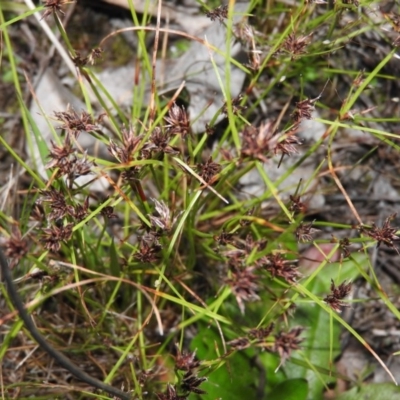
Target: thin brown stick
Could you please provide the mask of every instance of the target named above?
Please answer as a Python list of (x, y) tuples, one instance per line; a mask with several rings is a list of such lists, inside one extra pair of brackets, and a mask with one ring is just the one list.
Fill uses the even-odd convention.
[(156, 110), (155, 102), (156, 90), (156, 67), (157, 55), (159, 39), (160, 32), (161, 12), (161, 6), (162, 2), (160, 0), (158, 1), (157, 20), (155, 34), (155, 38), (154, 42), (152, 60), (152, 70), (151, 83), (150, 106), (149, 125), (151, 126), (155, 118)]
[(328, 166), (330, 173), (336, 184), (342, 193), (350, 208), (353, 214), (357, 220), (360, 225), (362, 225), (362, 221), (354, 205), (343, 186), (336, 174), (335, 169), (333, 166), (332, 160), (331, 149), (331, 141), (329, 141), (328, 148)]

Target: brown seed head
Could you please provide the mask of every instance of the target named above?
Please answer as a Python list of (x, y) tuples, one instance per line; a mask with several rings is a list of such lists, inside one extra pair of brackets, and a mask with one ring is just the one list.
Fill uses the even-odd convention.
[(390, 222), (395, 218), (397, 214), (392, 214), (386, 219), (382, 227), (378, 227), (373, 223), (371, 228), (363, 226), (357, 227), (361, 232), (367, 235), (377, 241), (377, 247), (379, 247), (382, 243), (389, 247), (394, 249), (400, 255), (399, 251), (393, 243), (400, 240), (399, 236), (395, 235), (398, 229), (390, 227)]
[(206, 183), (211, 183), (211, 184), (215, 182), (216, 175), (220, 172), (221, 168), (221, 165), (215, 162), (214, 163), (211, 156), (205, 163), (199, 164), (197, 166), (198, 173), (203, 179)]
[(8, 240), (4, 244), (4, 252), (7, 257), (19, 260), (25, 256), (28, 252), (28, 244), (26, 240), (27, 239), (23, 239), (19, 230), (20, 229), (14, 229), (12, 234)]
[(299, 56), (300, 55), (306, 53), (306, 51), (305, 50), (309, 43), (312, 35), (313, 33), (308, 34), (310, 35), (304, 36), (300, 36), (296, 37), (295, 33), (290, 33), (284, 42), (282, 47), (286, 51), (290, 54), (291, 54), (291, 59), (293, 60)]
[(292, 329), (286, 333), (282, 332), (278, 333), (275, 337), (275, 344), (272, 350), (278, 353), (281, 359), (280, 365), (284, 364), (284, 363), (290, 356), (293, 350), (300, 349), (299, 344), (304, 340), (298, 336), (303, 332), (304, 328), (302, 327), (297, 327)]
[(177, 354), (175, 357), (175, 369), (185, 371), (191, 371), (199, 367), (200, 365), (200, 361), (196, 360), (196, 351), (190, 352), (184, 352), (186, 351), (181, 352), (178, 344), (175, 344), (177, 350)]
[(72, 236), (72, 232), (73, 224), (68, 224), (61, 227), (53, 226), (49, 228), (44, 228), (42, 235), (42, 240), (44, 243), (44, 248), (53, 252), (58, 252), (61, 247), (61, 241), (65, 241), (69, 240)]
[(45, 6), (45, 11), (41, 19), (46, 19), (49, 15), (57, 13), (57, 12), (64, 16), (65, 14), (61, 7), (65, 4), (73, 2), (69, 0), (44, 0), (43, 3), (44, 8)]
[(228, 6), (226, 5), (223, 5), (219, 6), (213, 10), (209, 11), (206, 12), (206, 16), (212, 21), (218, 20), (221, 23), (225, 22), (224, 21), (228, 16)]
[(166, 128), (168, 128), (169, 133), (174, 134), (180, 134), (184, 138), (191, 132), (190, 125), (190, 121), (189, 116), (184, 107), (180, 107), (174, 103), (172, 107), (169, 109), (168, 116), (164, 117), (164, 118), (167, 123)]
[(303, 222), (301, 222), (299, 226), (297, 228), (295, 233), (296, 237), (299, 242), (309, 242), (313, 240), (313, 235), (318, 232), (321, 231), (312, 227), (312, 223), (307, 224)]
[(241, 154), (242, 157), (249, 157), (253, 159), (257, 159), (262, 162), (266, 162), (271, 155), (271, 150), (274, 149), (277, 143), (277, 137), (275, 137), (274, 125), (272, 121), (269, 121), (263, 124), (258, 128), (251, 126), (246, 126), (241, 134), (242, 141)]
[(350, 293), (352, 285), (351, 282), (347, 283), (344, 280), (337, 288), (334, 282), (335, 281), (331, 280), (331, 294), (327, 296), (323, 299), (334, 311), (340, 313), (344, 307), (348, 307), (350, 305), (341, 301), (343, 299)]
[(243, 268), (236, 268), (234, 267), (230, 278), (226, 279), (225, 281), (231, 288), (232, 293), (236, 298), (239, 308), (243, 315), (245, 311), (244, 302), (247, 301), (255, 301), (260, 299), (257, 293), (259, 290), (259, 277), (254, 274), (255, 267), (248, 266)]
[(296, 282), (297, 278), (301, 276), (300, 272), (297, 270), (298, 266), (294, 264), (296, 262), (293, 260), (286, 260), (281, 254), (277, 253), (266, 256), (262, 258), (257, 262), (260, 267), (266, 270), (270, 273), (272, 278), (279, 277), (283, 278), (287, 283), (292, 284)]

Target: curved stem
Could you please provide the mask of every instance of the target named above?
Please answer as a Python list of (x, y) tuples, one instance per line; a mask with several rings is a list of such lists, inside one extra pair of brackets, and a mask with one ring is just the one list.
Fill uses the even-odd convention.
[(15, 286), (12, 277), (6, 258), (0, 247), (0, 264), (2, 275), (7, 287), (7, 291), (10, 298), (15, 307), (18, 311), (21, 319), (24, 323), (25, 327), (40, 347), (62, 366), (79, 380), (86, 383), (91, 386), (124, 400), (131, 400), (131, 395), (107, 384), (89, 375), (82, 370), (69, 359), (50, 345), (37, 329), (30, 315), (28, 314)]

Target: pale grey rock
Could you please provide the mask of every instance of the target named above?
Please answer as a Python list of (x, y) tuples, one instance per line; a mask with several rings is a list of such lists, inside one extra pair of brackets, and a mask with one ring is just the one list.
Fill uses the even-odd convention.
[[(62, 125), (54, 117), (54, 112), (64, 112), (70, 107), (79, 113), (86, 109), (86, 105), (67, 88), (63, 86), (60, 80), (50, 68), (47, 68), (41, 77), (35, 89), (35, 98), (30, 107), (30, 112), (39, 132), (41, 133), (41, 138), (49, 147), (52, 139), (56, 143), (56, 138), (50, 125), (50, 123), (57, 132), (57, 126)], [(43, 161), (40, 156), (38, 145), (35, 137), (32, 131), (31, 139), (32, 137), (33, 153), (27, 144), (27, 150), (32, 162), (37, 168), (41, 176), (46, 179), (48, 178), (45, 168), (45, 164), (48, 160)], [(78, 142), (82, 149), (90, 154), (95, 154), (97, 143), (91, 135), (82, 132), (78, 139)], [(105, 178), (101, 177), (91, 185), (91, 190), (101, 191), (109, 186)], [(94, 175), (88, 175), (77, 178), (76, 181), (80, 186), (94, 179)], [(105, 156), (107, 153), (105, 146), (99, 146), (100, 155)]]
[[(192, 122), (192, 129), (194, 133), (199, 133), (204, 132), (206, 123), (209, 123), (216, 113), (223, 105), (225, 101), (223, 91), (228, 90), (233, 98), (239, 95), (242, 89), (245, 77), (245, 73), (237, 67), (231, 64), (230, 71), (230, 80), (228, 88), (226, 85), (226, 57), (211, 50), (203, 44), (193, 41), (187, 51), (179, 59), (175, 65), (166, 76), (167, 85), (165, 90), (171, 90), (180, 86), (183, 81), (186, 81), (185, 87), (190, 95), (190, 105), (188, 111)], [(210, 26), (199, 36), (218, 49), (225, 54), (227, 50), (226, 35), (226, 27), (216, 21)], [(233, 18), (234, 24), (240, 21), (248, 7), (248, 3), (237, 3), (235, 6), (235, 14)], [(241, 58), (242, 48), (240, 44), (232, 42), (230, 52), (232, 58)], [(218, 75), (224, 86), (222, 91), (219, 81)], [(212, 57), (217, 68), (217, 72), (214, 68), (211, 58)]]

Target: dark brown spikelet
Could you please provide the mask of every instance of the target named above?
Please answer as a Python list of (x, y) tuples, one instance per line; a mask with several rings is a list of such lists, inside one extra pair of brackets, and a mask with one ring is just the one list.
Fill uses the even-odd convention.
[(315, 103), (319, 98), (320, 97), (313, 99), (306, 99), (296, 103), (296, 107), (294, 112), (293, 112), (291, 116), (295, 123), (297, 124), (301, 122), (302, 120), (306, 119), (310, 120), (312, 117), (312, 113), (315, 109)]
[(72, 232), (73, 224), (68, 224), (61, 227), (53, 226), (49, 228), (44, 228), (42, 235), (42, 240), (44, 244), (44, 248), (53, 252), (58, 252), (61, 247), (61, 242), (69, 240), (72, 236)]
[(297, 327), (292, 329), (286, 333), (282, 332), (278, 333), (275, 337), (275, 341), (274, 346), (272, 350), (278, 353), (281, 359), (280, 365), (283, 365), (288, 358), (290, 358), (292, 351), (299, 349), (299, 344), (304, 340), (298, 336), (304, 331), (304, 327)]
[(289, 156), (298, 153), (297, 146), (302, 144), (302, 141), (297, 134), (298, 132), (298, 128), (299, 124), (295, 124), (290, 130), (282, 134), (275, 146), (274, 151), (275, 154), (280, 153), (284, 156), (286, 155)]
[(87, 153), (85, 152), (81, 158), (75, 160), (72, 164), (70, 169), (67, 174), (69, 179), (72, 180), (80, 176), (86, 175), (91, 173), (92, 168), (95, 164), (87, 159)]
[(48, 203), (51, 210), (50, 214), (47, 217), (49, 221), (54, 220), (58, 220), (64, 218), (66, 215), (73, 216), (75, 212), (74, 206), (66, 204), (66, 197), (64, 193), (51, 187), (50, 189), (46, 190), (40, 190), (41, 196), (37, 201), (41, 203), (43, 202)]
[[(243, 95), (241, 94), (240, 93), (237, 97), (233, 98), (231, 102), (232, 112), (234, 115), (238, 115), (242, 113), (246, 108), (246, 106), (240, 104), (243, 98)], [(226, 102), (223, 107), (222, 112), (226, 115), (228, 115), (228, 110)]]
[(398, 229), (390, 227), (390, 222), (395, 218), (397, 214), (392, 214), (386, 219), (382, 227), (378, 227), (373, 223), (371, 228), (362, 226), (358, 227), (361, 232), (367, 235), (377, 241), (377, 247), (379, 247), (382, 243), (389, 247), (394, 249), (399, 255), (400, 254), (399, 250), (394, 244), (394, 242), (400, 241), (400, 237), (396, 235)]
[(102, 57), (103, 49), (99, 47), (93, 49), (92, 50), (89, 56), (88, 55), (88, 60), (89, 64), (93, 65), (94, 64), (96, 60), (100, 59)]
[(50, 152), (48, 157), (50, 160), (45, 167), (46, 169), (53, 168), (60, 168), (61, 170), (68, 169), (67, 166), (69, 163), (69, 157), (76, 152), (72, 145), (70, 135), (66, 135), (63, 145), (58, 145), (51, 141), (51, 147)]
[(77, 68), (83, 67), (87, 65), (89, 61), (89, 56), (83, 57), (80, 53), (80, 52), (75, 50), (75, 56), (71, 56), (71, 58), (74, 64)]
[(81, 221), (87, 217), (89, 209), (89, 195), (85, 200), (83, 204), (78, 204), (74, 206), (74, 216), (77, 221)]
[(197, 166), (198, 173), (203, 179), (206, 183), (211, 184), (215, 183), (216, 177), (216, 175), (220, 172), (221, 168), (221, 165), (215, 162), (214, 163), (211, 156), (205, 163), (199, 164)]
[(45, 19), (50, 15), (58, 12), (59, 13), (64, 16), (65, 14), (61, 7), (65, 4), (72, 2), (69, 0), (44, 0), (43, 3), (44, 8), (45, 6), (45, 11), (41, 19)]
[(350, 293), (352, 285), (351, 282), (347, 283), (344, 280), (337, 288), (334, 282), (335, 281), (331, 280), (331, 293), (323, 299), (334, 311), (340, 313), (344, 307), (349, 307), (349, 304), (345, 303), (341, 301), (343, 299)]
[(255, 301), (260, 299), (257, 293), (259, 290), (259, 278), (254, 272), (256, 267), (248, 266), (244, 268), (235, 267), (230, 278), (226, 279), (226, 283), (230, 286), (233, 294), (236, 298), (239, 308), (242, 314), (246, 313), (245, 312), (244, 302), (249, 301)]
[(301, 276), (300, 272), (297, 270), (298, 266), (296, 265), (294, 260), (286, 260), (281, 254), (277, 253), (278, 254), (272, 254), (264, 257), (259, 260), (260, 267), (266, 270), (270, 273), (272, 278), (279, 277), (283, 278), (287, 283), (292, 284), (296, 282), (297, 278)]
[(88, 112), (82, 111), (80, 116), (74, 109), (70, 108), (63, 112), (54, 112), (55, 118), (64, 124), (57, 128), (65, 130), (76, 138), (77, 138), (82, 131), (89, 132), (98, 129), (93, 118)]
[(296, 37), (295, 33), (290, 33), (284, 42), (282, 47), (286, 51), (290, 54), (291, 54), (291, 59), (293, 60), (297, 58), (299, 56), (306, 53), (306, 50), (305, 50), (309, 43), (312, 35), (312, 33), (306, 36), (298, 36)]
[(217, 242), (218, 245), (222, 245), (231, 244), (234, 242), (234, 234), (225, 232), (226, 231), (222, 231), (220, 235), (216, 235), (212, 238)]
[(299, 226), (297, 228), (295, 234), (298, 241), (299, 242), (311, 242), (313, 239), (313, 235), (318, 232), (321, 231), (312, 227), (312, 223), (307, 224), (303, 222), (301, 222)]
[(191, 132), (189, 115), (183, 106), (179, 107), (175, 102), (169, 110), (168, 115), (164, 118), (167, 123), (166, 127), (170, 134), (180, 134), (184, 138)]
[(232, 340), (226, 343), (234, 349), (237, 350), (242, 350), (247, 348), (251, 346), (251, 344), (250, 340), (246, 337), (241, 337)]
[(187, 371), (189, 372), (186, 372), (181, 383), (181, 387), (184, 392), (193, 393), (200, 394), (198, 395), (206, 394), (207, 392), (201, 389), (199, 389), (200, 384), (207, 380), (207, 378), (205, 377), (199, 377), (191, 371)]
[(141, 238), (138, 250), (137, 251), (134, 256), (136, 259), (144, 263), (153, 263), (158, 261), (160, 257), (158, 255), (162, 248), (159, 242), (157, 237), (151, 234), (148, 234)]
[(178, 395), (176, 391), (176, 387), (170, 384), (167, 384), (167, 388), (165, 392), (163, 393), (156, 393), (158, 400), (187, 400), (187, 396), (182, 396)]
[(179, 154), (179, 149), (168, 144), (171, 138), (170, 132), (164, 131), (159, 127), (155, 127), (155, 128), (151, 134), (149, 139), (144, 145), (141, 150), (141, 155), (143, 159), (147, 159), (151, 158), (153, 153), (158, 154), (160, 153), (165, 154), (170, 154), (174, 155)]
[(131, 127), (128, 129), (124, 127), (122, 130), (122, 144), (116, 144), (111, 139), (108, 148), (109, 152), (121, 163), (128, 163), (135, 159), (135, 154), (138, 150), (142, 137), (141, 135), (136, 136), (134, 129)]
[(180, 351), (179, 346), (178, 344), (175, 344), (177, 350), (177, 354), (175, 357), (175, 369), (185, 371), (189, 371), (198, 368), (200, 365), (200, 361), (196, 360), (196, 351), (190, 352)]
[(28, 252), (28, 242), (24, 239), (22, 237), (19, 229), (14, 229), (12, 234), (8, 240), (4, 244), (4, 252), (7, 257), (19, 260), (25, 256)]
[(296, 214), (300, 213), (305, 214), (307, 210), (307, 206), (301, 201), (301, 197), (299, 196), (294, 196), (290, 195), (290, 201), (289, 210)]
[(257, 128), (252, 126), (246, 126), (242, 132), (241, 135), (242, 140), (241, 155), (243, 158), (248, 157), (259, 160), (266, 163), (269, 157), (270, 159), (272, 150), (274, 149), (277, 143), (277, 137), (275, 136), (274, 125), (272, 121), (269, 121)]
[(213, 10), (206, 12), (206, 16), (212, 21), (218, 20), (221, 23), (225, 22), (224, 21), (228, 16), (228, 6), (226, 5), (221, 5), (219, 6)]
[(251, 329), (248, 334), (248, 335), (251, 339), (255, 339), (258, 341), (264, 341), (272, 332), (274, 328), (274, 324), (272, 322), (269, 326), (265, 327)]
[(351, 253), (349, 249), (349, 248), (351, 245), (351, 244), (348, 238), (345, 238), (339, 241), (339, 248), (341, 252), (341, 256), (343, 258), (341, 259), (349, 257)]
[(108, 219), (114, 218), (118, 218), (118, 215), (114, 213), (114, 207), (110, 206), (107, 206), (101, 209), (100, 214), (104, 217)]

